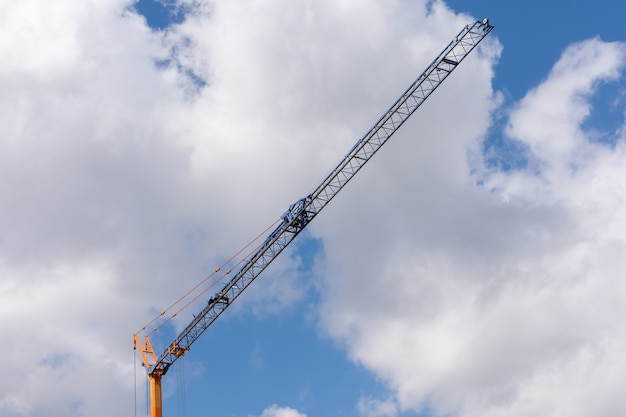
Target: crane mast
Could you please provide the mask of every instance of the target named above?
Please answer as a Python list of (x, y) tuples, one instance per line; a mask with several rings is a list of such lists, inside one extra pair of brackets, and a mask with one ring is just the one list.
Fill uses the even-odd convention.
[(143, 342), (134, 334), (135, 347), (139, 347), (150, 381), (151, 417), (161, 417), (161, 378), (175, 361), (186, 353), (194, 342), (295, 238), (304, 229), (371, 158), (382, 146), (494, 27), (485, 18), (463, 28), (426, 69), (372, 127), (350, 150), (339, 163), (314, 189), (311, 193), (290, 205), (288, 209), (281, 217), (281, 222), (267, 237), (260, 247), (210, 301), (202, 310), (161, 354), (157, 356), (147, 336)]

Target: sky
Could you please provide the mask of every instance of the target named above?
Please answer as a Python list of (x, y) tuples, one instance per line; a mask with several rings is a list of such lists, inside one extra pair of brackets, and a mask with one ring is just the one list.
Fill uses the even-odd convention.
[[(495, 29), (273, 264), (221, 316), (163, 378), (164, 416), (295, 417), (337, 416), (356, 417), (611, 417), (625, 415), (626, 283), (626, 33), (622, 20), (626, 7), (614, 2), (542, 2), (387, 0), (294, 1), (118, 0), (1, 0), (0, 11), (0, 321), (4, 358), (0, 381), (1, 417), (146, 416), (146, 373), (133, 346), (133, 334), (227, 260), (315, 186), (465, 25), (488, 16)], [(150, 336), (156, 350), (165, 348), (211, 296), (209, 291)], [(227, 276), (215, 275), (218, 287)]]

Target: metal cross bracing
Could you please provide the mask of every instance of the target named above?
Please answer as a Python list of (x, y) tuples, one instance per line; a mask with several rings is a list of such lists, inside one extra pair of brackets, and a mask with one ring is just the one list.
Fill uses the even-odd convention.
[(168, 347), (148, 371), (164, 373), (217, 318), (283, 250), (330, 201), (411, 115), (450, 74), (456, 67), (493, 28), (486, 19), (466, 26), (388, 110), (369, 131), (366, 135), (357, 142), (337, 166), (314, 190), (311, 194), (291, 205), (282, 218), (282, 222), (272, 231), (258, 251), (245, 263), (228, 283), (208, 303), (204, 308)]
[(493, 28), (486, 19), (465, 27), (405, 92), (378, 121), (363, 138), (358, 141), (338, 165), (318, 186), (310, 196), (311, 204), (307, 209), (314, 213), (318, 213), (343, 187), (426, 99)]
[[(153, 405), (153, 410), (160, 409), (160, 378), (178, 358), (186, 353), (194, 342), (295, 238), (348, 182), (447, 77), (493, 28), (487, 19), (465, 26), (439, 55), (372, 127), (350, 150), (339, 163), (314, 189), (310, 194), (292, 204), (282, 216), (280, 223), (268, 236), (259, 248), (243, 265), (223, 288), (213, 296), (202, 310), (163, 352), (157, 357), (147, 337), (143, 346), (135, 334), (135, 343), (139, 345), (152, 384), (156, 386), (152, 396), (158, 396), (158, 404)], [(152, 414), (160, 416), (160, 411)]]
[(192, 344), (250, 284), (289, 244), (382, 146), (494, 27), (485, 19), (466, 26), (400, 97), (367, 133), (357, 142), (336, 167), (309, 195), (292, 204), (282, 217), (282, 222), (269, 235), (262, 246), (258, 250), (240, 269), (168, 347), (150, 368), (148, 373), (159, 372), (164, 374), (177, 358), (186, 352)]

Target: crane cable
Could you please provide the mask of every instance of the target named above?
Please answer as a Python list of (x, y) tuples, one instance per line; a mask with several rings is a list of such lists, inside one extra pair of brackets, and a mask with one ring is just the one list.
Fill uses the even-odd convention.
[(136, 345), (133, 350), (134, 352), (133, 364), (134, 376), (134, 417), (137, 417), (137, 352)]
[[(225, 262), (188, 291), (144, 326), (135, 334), (139, 334), (143, 332), (151, 325), (196, 290), (207, 281), (211, 278), (223, 268), (231, 262), (244, 251), (263, 236), (278, 223), (282, 219), (278, 219), (241, 248)], [(147, 334), (149, 335), (153, 333), (187, 307), (214, 285), (218, 281), (216, 280), (205, 289), (166, 320), (150, 332)], [(243, 258), (233, 267), (235, 267), (241, 264), (245, 258)], [(222, 275), (222, 277), (232, 272), (232, 268)], [(261, 246), (259, 245), (247, 255), (253, 254), (253, 252)]]
[(177, 367), (178, 401), (179, 417), (186, 417), (186, 388), (185, 371), (185, 367), (184, 356), (179, 363)]
[[(134, 417), (138, 417), (138, 402), (137, 379), (137, 350), (136, 345), (133, 350), (134, 351), (133, 358), (134, 380)], [(149, 394), (147, 382), (147, 378), (145, 383), (146, 391), (146, 417), (148, 417), (149, 407)]]
[[(188, 307), (215, 285), (219, 280), (216, 280), (204, 289), (179, 309), (153, 329), (146, 335), (149, 336), (157, 331), (175, 317), (182, 311)], [(244, 262), (246, 258), (255, 253), (263, 244), (259, 244), (252, 249), (249, 253), (230, 269), (225, 272), (220, 278), (224, 277), (232, 272), (232, 269), (240, 265)], [(207, 280), (205, 279), (203, 282)], [(250, 244), (246, 245), (249, 246)]]
[(148, 382), (148, 378), (143, 379), (145, 380), (146, 404), (146, 417), (149, 417), (150, 409), (150, 392)]

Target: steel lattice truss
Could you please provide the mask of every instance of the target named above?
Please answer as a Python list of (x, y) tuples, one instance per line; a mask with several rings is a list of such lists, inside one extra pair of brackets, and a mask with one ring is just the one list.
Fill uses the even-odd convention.
[(365, 136), (356, 143), (337, 166), (315, 189), (312, 193), (292, 204), (282, 217), (282, 222), (268, 236), (263, 244), (216, 295), (210, 299), (204, 308), (159, 357), (155, 364), (149, 365), (148, 373), (163, 375), (176, 360), (187, 352), (192, 344), (252, 282), (291, 242), (382, 146), (411, 115), (450, 74), (493, 28), (486, 19), (466, 26), (376, 123)]

